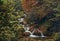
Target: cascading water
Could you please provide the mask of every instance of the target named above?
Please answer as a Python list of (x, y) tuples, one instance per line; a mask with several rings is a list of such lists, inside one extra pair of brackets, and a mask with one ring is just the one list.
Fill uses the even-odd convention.
[(24, 25), (23, 26), (23, 27), (25, 31), (25, 32), (29, 32), (30, 34), (29, 27)]
[(45, 36), (44, 36), (43, 32), (39, 30), (40, 34), (41, 32), (41, 37), (47, 37)]
[[(31, 28), (27, 25), (29, 24), (22, 24), (23, 27), (25, 31), (26, 32), (30, 33), (29, 37), (34, 37), (34, 38), (38, 37), (42, 37), (42, 38), (47, 36), (44, 36), (43, 32), (39, 30), (37, 31), (42, 34), (40, 35), (42, 36), (34, 35), (35, 30), (38, 29), (38, 25), (37, 24), (32, 32), (28, 30)], [(17, 20), (19, 20), (19, 23), (23, 23), (24, 19), (25, 18), (21, 18)]]
[(40, 37), (32, 34), (36, 31), (34, 30), (30, 33), (30, 37)]

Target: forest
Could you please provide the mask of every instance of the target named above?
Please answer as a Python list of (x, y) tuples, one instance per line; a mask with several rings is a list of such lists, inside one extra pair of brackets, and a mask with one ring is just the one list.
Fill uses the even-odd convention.
[[(60, 0), (0, 0), (0, 41), (60, 41)], [(25, 31), (22, 25), (27, 25), (31, 28), (29, 30), (31, 33), (34, 29), (35, 27), (36, 31), (35, 30), (34, 35), (38, 35), (38, 36), (42, 34), (38, 32), (41, 30), (46, 37), (44, 38), (40, 38), (39, 36), (39, 40), (37, 37), (36, 39), (34, 38), (29, 37), (30, 33), (26, 32)], [(23, 22), (20, 22), (20, 18), (24, 18)]]

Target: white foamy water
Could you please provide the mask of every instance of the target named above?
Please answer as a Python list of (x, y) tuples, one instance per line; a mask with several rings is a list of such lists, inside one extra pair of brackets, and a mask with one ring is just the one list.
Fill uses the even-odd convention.
[(23, 25), (23, 27), (25, 31), (25, 32), (29, 32), (30, 34), (29, 38), (30, 37), (36, 38), (38, 37), (42, 37), (42, 38), (47, 36), (44, 36), (43, 32), (39, 30), (39, 31), (41, 34), (41, 36), (34, 35), (32, 34), (36, 31), (34, 29), (31, 33), (29, 30), (29, 26), (27, 26)]
[(41, 37), (45, 37), (47, 36), (44, 36), (43, 32), (42, 31), (38, 31), (41, 33)]
[(34, 35), (30, 35), (30, 37), (39, 37), (35, 35)]

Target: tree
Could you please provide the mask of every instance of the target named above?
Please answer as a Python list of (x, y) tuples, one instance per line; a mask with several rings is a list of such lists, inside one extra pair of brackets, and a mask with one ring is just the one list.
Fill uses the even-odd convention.
[[(18, 7), (16, 6), (17, 4), (16, 4), (15, 0), (11, 0), (11, 1), (10, 0), (3, 0), (3, 3), (0, 2), (2, 4), (0, 5), (0, 39), (1, 41), (10, 41), (16, 37), (19, 37), (15, 35), (17, 34), (18, 30), (20, 30), (21, 26), (19, 26), (19, 24), (18, 24), (18, 18), (22, 17), (20, 15), (22, 13), (23, 14), (23, 12), (21, 11), (20, 10), (18, 11), (18, 10), (16, 10), (16, 7)], [(6, 3), (7, 2), (7, 3)], [(15, 7), (16, 6), (16, 7)]]

